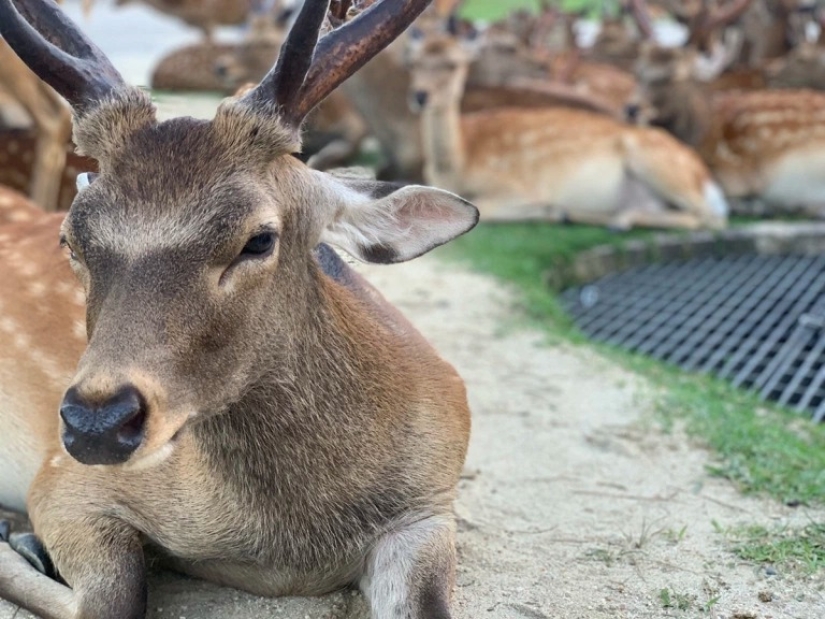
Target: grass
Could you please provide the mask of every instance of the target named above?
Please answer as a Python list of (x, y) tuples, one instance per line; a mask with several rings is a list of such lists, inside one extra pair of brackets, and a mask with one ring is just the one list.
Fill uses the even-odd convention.
[(787, 527), (771, 530), (758, 526), (745, 527), (726, 533), (733, 543), (733, 552), (744, 560), (760, 564), (781, 565), (811, 574), (825, 567), (825, 524), (813, 523), (801, 528), (793, 528)]
[(663, 608), (670, 609), (676, 609), (684, 611), (690, 609), (694, 602), (696, 601), (695, 596), (688, 594), (678, 593), (667, 588), (664, 588), (659, 591), (659, 599)]
[[(514, 10), (525, 9), (537, 11), (541, 4), (540, 0), (466, 0), (461, 9), (461, 14), (469, 18), (494, 21), (502, 18)], [(573, 10), (600, 11), (603, 4), (611, 4), (598, 0), (563, 0), (562, 5), (565, 10)], [(612, 4), (617, 5), (614, 1)]]
[(619, 234), (600, 227), (535, 223), (519, 224), (481, 224), (470, 234), (459, 238), (441, 251), (447, 255), (468, 260), (479, 270), (516, 284), (524, 296), (524, 309), (529, 317), (544, 321), (549, 318), (553, 328), (567, 330), (571, 325), (555, 296), (549, 294), (543, 283), (545, 274), (550, 269), (571, 263), (577, 254), (592, 247), (609, 244), (620, 245), (632, 238), (642, 238), (653, 234), (648, 231), (635, 231), (629, 234)]
[[(743, 492), (770, 496), (787, 504), (825, 505), (825, 426), (815, 425), (799, 414), (759, 401), (754, 394), (736, 389), (724, 382), (704, 375), (694, 375), (640, 356), (599, 345), (605, 353), (649, 379), (660, 388), (658, 404), (659, 418), (665, 428), (680, 420), (691, 435), (714, 450), (716, 457), (709, 470), (712, 474), (730, 480)], [(442, 256), (467, 263), (475, 270), (493, 275), (513, 285), (520, 294), (523, 314), (532, 323), (541, 327), (555, 340), (581, 343), (585, 341), (566, 316), (557, 298), (545, 283), (546, 272), (555, 266), (570, 262), (578, 252), (603, 243), (615, 244), (650, 233), (642, 231), (620, 237), (601, 228), (534, 224), (483, 225), (440, 250)]]

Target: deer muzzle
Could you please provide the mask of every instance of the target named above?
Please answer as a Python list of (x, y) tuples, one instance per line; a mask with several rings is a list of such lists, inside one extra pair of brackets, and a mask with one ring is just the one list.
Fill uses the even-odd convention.
[(66, 393), (60, 408), (60, 415), (63, 422), (62, 441), (68, 453), (79, 462), (89, 465), (112, 465), (126, 462), (140, 445), (144, 439), (147, 408), (144, 397), (133, 385), (124, 385), (110, 396), (93, 401), (82, 396), (77, 388), (70, 388)]

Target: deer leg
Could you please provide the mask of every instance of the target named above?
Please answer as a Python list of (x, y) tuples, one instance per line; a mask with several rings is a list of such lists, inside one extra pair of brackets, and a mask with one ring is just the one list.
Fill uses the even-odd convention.
[(635, 227), (674, 228), (694, 230), (701, 227), (701, 221), (693, 214), (681, 212), (664, 210), (657, 212), (638, 209), (631, 209), (622, 212), (612, 219), (609, 225), (611, 229), (624, 231)]
[[(15, 536), (6, 534), (0, 542), (0, 597), (13, 603), (45, 619), (144, 619), (146, 603), (145, 573), (143, 553), (137, 533), (126, 525), (118, 521), (101, 519), (97, 521), (64, 522), (46, 529), (56, 542), (55, 565), (71, 588), (43, 574), (32, 564), (49, 560), (49, 555), (38, 539), (31, 535)], [(6, 532), (8, 527), (0, 526), (0, 532)]]
[[(66, 147), (71, 134), (71, 114), (60, 101), (52, 101), (52, 109), (43, 117), (44, 109), (33, 112), (39, 131), (32, 170), (30, 194), (34, 202), (49, 211), (57, 210), (59, 198), (67, 156)], [(42, 88), (44, 99), (51, 98), (55, 95), (44, 86)]]
[(0, 65), (0, 82), (23, 107), (31, 118), (37, 131), (37, 142), (31, 174), (29, 195), (34, 202), (46, 210), (56, 210), (57, 203), (66, 157), (66, 144), (71, 134), (71, 114), (62, 99), (52, 90), (44, 85), (15, 58)]
[(365, 572), (361, 579), (360, 586), (370, 606), (373, 619), (450, 619), (449, 603), (454, 582), (455, 566), (454, 525), (452, 518), (441, 516), (428, 518), (386, 534), (377, 543), (368, 556)]

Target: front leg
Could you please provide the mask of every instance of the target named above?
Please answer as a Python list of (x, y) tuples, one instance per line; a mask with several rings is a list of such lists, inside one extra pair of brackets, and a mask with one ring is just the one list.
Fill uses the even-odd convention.
[(145, 571), (143, 553), (137, 532), (121, 522), (111, 519), (84, 520), (73, 521), (63, 520), (51, 523), (45, 528), (47, 545), (58, 571), (70, 586), (63, 585), (38, 571), (5, 540), (0, 541), (0, 596), (44, 619), (141, 619), (145, 618), (146, 600)]
[(372, 619), (451, 619), (449, 605), (455, 578), (454, 519), (450, 516), (432, 516), (386, 534), (380, 538), (368, 556), (364, 573), (360, 582), (360, 587), (370, 606)]

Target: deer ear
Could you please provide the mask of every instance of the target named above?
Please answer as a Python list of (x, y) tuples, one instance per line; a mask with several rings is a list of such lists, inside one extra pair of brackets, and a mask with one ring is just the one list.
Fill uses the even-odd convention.
[(339, 247), (362, 261), (385, 264), (403, 262), (422, 255), (472, 229), (478, 221), (479, 213), (475, 206), (456, 195), (443, 190), (413, 185), (401, 187), (390, 183), (357, 181), (348, 184), (347, 200), (338, 211), (334, 220), (323, 231), (320, 240)]

